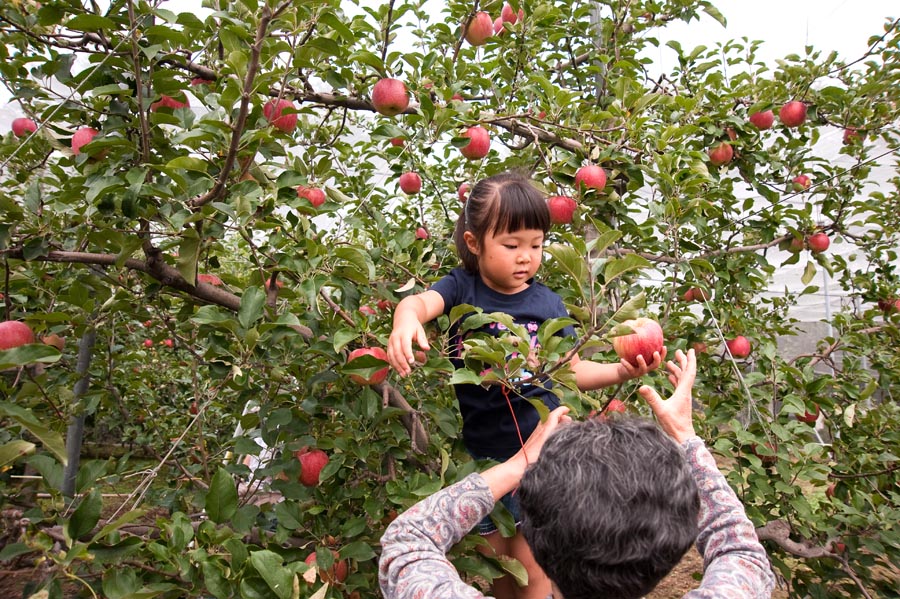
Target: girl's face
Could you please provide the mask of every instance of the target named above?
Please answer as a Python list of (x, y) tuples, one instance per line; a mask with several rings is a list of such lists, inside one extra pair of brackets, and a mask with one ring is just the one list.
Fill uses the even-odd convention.
[(523, 229), (515, 232), (489, 233), (481, 245), (470, 232), (465, 232), (465, 239), (470, 251), (477, 256), (480, 274), (486, 285), (498, 293), (513, 294), (522, 291), (529, 286), (528, 282), (536, 273), (541, 263), (543, 252), (544, 232), (538, 229)]

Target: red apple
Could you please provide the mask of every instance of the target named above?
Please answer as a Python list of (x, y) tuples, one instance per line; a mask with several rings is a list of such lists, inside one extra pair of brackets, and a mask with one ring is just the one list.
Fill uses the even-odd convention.
[(467, 26), (463, 37), (473, 46), (480, 46), (486, 43), (487, 39), (493, 34), (493, 20), (487, 12), (479, 11), (472, 17)]
[(608, 418), (611, 414), (616, 413), (621, 413), (623, 414), (627, 412), (627, 408), (625, 404), (621, 401), (613, 397), (603, 410), (600, 415), (600, 419), (604, 420)]
[(649, 318), (643, 317), (631, 320), (626, 320), (622, 325), (631, 328), (633, 332), (629, 334), (613, 337), (611, 342), (618, 357), (636, 366), (638, 365), (637, 357), (642, 355), (646, 364), (652, 363), (656, 352), (662, 352), (664, 347), (664, 338), (662, 329), (658, 322)]
[(214, 83), (214, 81), (210, 80), (200, 77), (196, 77), (191, 80), (190, 84), (191, 86), (206, 85), (210, 85)]
[(807, 244), (810, 250), (814, 253), (820, 253), (828, 249), (830, 242), (828, 235), (821, 231), (812, 235), (807, 238)]
[(717, 145), (708, 151), (710, 162), (715, 166), (720, 166), (729, 163), (733, 158), (734, 152), (732, 146), (727, 142), (722, 142)]
[(403, 112), (409, 107), (409, 95), (405, 83), (397, 79), (391, 78), (382, 78), (373, 86), (371, 94), (372, 103), (376, 111), (386, 116), (394, 116)]
[(900, 299), (892, 298), (884, 298), (877, 301), (877, 307), (884, 312), (891, 312), (900, 311)]
[(547, 199), (547, 203), (550, 214), (550, 219), (553, 224), (567, 224), (571, 223), (575, 211), (577, 207), (577, 202), (571, 197), (556, 195), (558, 196), (552, 196)]
[(796, 419), (801, 422), (812, 424), (816, 422), (820, 412), (820, 408), (816, 404), (814, 412), (805, 411), (803, 415), (796, 415)]
[(463, 96), (459, 93), (454, 93), (451, 98), (451, 101), (464, 101), (464, 100)]
[(189, 414), (193, 415), (197, 415), (199, 412), (199, 407), (196, 401), (192, 401), (189, 407)]
[(427, 363), (427, 355), (425, 351), (421, 350), (416, 350), (414, 353), (414, 359), (416, 364), (421, 365)]
[(50, 334), (42, 337), (41, 340), (42, 343), (49, 346), (56, 347), (59, 351), (63, 351), (65, 346), (65, 339), (54, 332)]
[(13, 120), (11, 127), (13, 134), (17, 137), (22, 137), (37, 130), (37, 125), (31, 118), (17, 118)]
[(5, 321), (0, 323), (0, 350), (6, 350), (28, 344), (34, 343), (34, 335), (30, 327), (25, 323), (18, 321)]
[(827, 486), (825, 493), (826, 497), (830, 498), (834, 497), (834, 496), (836, 489), (836, 483), (832, 483)]
[(143, 343), (144, 347), (149, 348), (153, 346), (153, 340), (149, 339), (145, 339)]
[(428, 239), (429, 235), (427, 230), (423, 227), (418, 227), (415, 233), (416, 238), (422, 240)]
[(746, 337), (740, 335), (732, 339), (726, 341), (726, 347), (733, 358), (745, 358), (749, 356), (751, 352), (751, 345), (749, 341)]
[(805, 249), (805, 242), (803, 239), (796, 237), (792, 237), (789, 245), (788, 250), (793, 253), (797, 253)]
[[(346, 560), (339, 559), (339, 553), (333, 550), (331, 551), (334, 558), (333, 566), (327, 570), (319, 570), (318, 572), (322, 581), (329, 584), (333, 584), (336, 582), (342, 582), (347, 578), (348, 572), (348, 566)], [(314, 552), (305, 557), (305, 563), (311, 566), (316, 564), (316, 553)]]
[(861, 142), (863, 137), (859, 130), (855, 128), (851, 127), (844, 128), (843, 134), (842, 141), (844, 145), (850, 145)]
[(150, 320), (146, 320), (145, 322), (144, 320), (143, 326), (146, 328), (148, 328), (152, 326), (152, 321)]
[(800, 101), (790, 101), (782, 106), (779, 112), (779, 118), (784, 125), (790, 128), (798, 127), (805, 122), (807, 113), (807, 105)]
[(387, 299), (379, 299), (376, 303), (376, 305), (379, 310), (386, 311), (392, 309), (394, 306), (393, 302)]
[(465, 203), (471, 186), (467, 183), (462, 183), (458, 188), (458, 192), (457, 190), (459, 200), (461, 203)]
[(368, 305), (363, 305), (359, 307), (359, 312), (366, 315), (375, 315), (376, 313), (375, 309)]
[(167, 338), (163, 340), (163, 344), (168, 348), (172, 348), (174, 344), (173, 340), (171, 338)]
[(422, 183), (421, 177), (415, 172), (404, 172), (399, 179), (399, 186), (404, 193), (412, 195), (421, 191)]
[(318, 485), (321, 470), (329, 463), (329, 457), (325, 452), (319, 449), (310, 449), (307, 447), (303, 447), (293, 453), (295, 457), (300, 463), (301, 469), (299, 480), (303, 485), (310, 487)]
[(802, 174), (795, 177), (792, 181), (792, 187), (793, 191), (797, 192), (801, 192), (807, 190), (811, 185), (811, 180), (806, 174)]
[(461, 136), (470, 140), (466, 145), (461, 147), (460, 150), (464, 157), (471, 160), (484, 158), (488, 154), (490, 147), (490, 137), (488, 131), (480, 126), (474, 126), (467, 129)]
[(749, 118), (749, 122), (759, 129), (764, 130), (771, 128), (774, 122), (774, 114), (772, 110), (767, 110), (765, 111), (761, 111), (751, 114)]
[(493, 22), (493, 34), (498, 36), (504, 34), (505, 30), (502, 18), (498, 16)]
[(605, 171), (602, 167), (595, 165), (586, 165), (578, 169), (575, 176), (575, 188), (582, 192), (592, 189), (598, 192), (603, 190), (607, 182), (607, 176)]
[(282, 114), (286, 110), (296, 110), (293, 102), (285, 98), (278, 99), (274, 98), (267, 101), (263, 109), (263, 113), (266, 119), (276, 128), (286, 133), (290, 133), (294, 131), (297, 125), (298, 119), (296, 112), (291, 112), (287, 114)]
[(504, 3), (504, 4), (501, 10), (501, 17), (502, 21), (507, 22), (514, 24), (518, 21), (524, 18), (524, 12), (521, 8), (517, 14), (508, 3)]
[(223, 285), (223, 281), (217, 275), (209, 274), (201, 274), (203, 273), (197, 275), (198, 283), (205, 283), (210, 285), (219, 287)]
[(297, 193), (298, 197), (307, 199), (313, 207), (318, 207), (325, 203), (326, 199), (326, 194), (322, 189), (313, 187), (307, 187), (302, 185), (297, 187)]
[(71, 141), (71, 147), (73, 154), (77, 155), (81, 153), (81, 148), (92, 141), (95, 136), (99, 133), (96, 129), (89, 127), (84, 127), (77, 130), (73, 135)]
[[(377, 370), (367, 378), (359, 374), (351, 374), (350, 379), (360, 385), (368, 386), (377, 384), (382, 382), (387, 378), (389, 371), (389, 367), (385, 367)], [(359, 357), (368, 355), (385, 362), (388, 361), (386, 351), (380, 347), (366, 347), (355, 349), (349, 353), (347, 361), (348, 364)]]
[(405, 139), (402, 137), (394, 137), (389, 140), (389, 141), (391, 145), (397, 147), (401, 147), (405, 146)]
[(189, 107), (189, 101), (187, 96), (183, 96), (183, 101), (167, 95), (162, 94), (160, 99), (150, 105), (150, 111), (155, 112), (162, 108), (167, 108), (176, 109)]
[(705, 289), (698, 287), (692, 287), (685, 291), (682, 296), (682, 300), (686, 302), (698, 301), (709, 301), (710, 295)]

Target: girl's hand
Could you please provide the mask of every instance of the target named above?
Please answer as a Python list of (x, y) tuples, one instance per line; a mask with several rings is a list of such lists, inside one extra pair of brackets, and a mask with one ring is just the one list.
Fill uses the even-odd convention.
[(430, 347), (424, 327), (413, 314), (402, 315), (398, 314), (394, 321), (394, 327), (388, 341), (387, 350), (388, 362), (402, 378), (410, 374), (415, 361), (412, 343), (416, 342), (420, 348), (427, 351)]
[(627, 379), (639, 378), (660, 367), (665, 359), (667, 351), (664, 346), (661, 352), (654, 352), (652, 362), (648, 365), (642, 355), (637, 356), (637, 365), (631, 363), (623, 359), (620, 363), (626, 373)]

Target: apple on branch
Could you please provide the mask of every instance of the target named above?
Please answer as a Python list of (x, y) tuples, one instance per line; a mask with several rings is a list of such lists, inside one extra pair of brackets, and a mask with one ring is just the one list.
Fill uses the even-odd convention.
[(6, 350), (28, 344), (34, 343), (34, 335), (32, 329), (25, 323), (18, 321), (5, 321), (0, 323), (0, 350)]
[(12, 132), (17, 137), (23, 137), (38, 130), (37, 129), (37, 125), (31, 118), (15, 118), (11, 125)]
[(708, 151), (708, 155), (711, 163), (715, 166), (722, 166), (732, 161), (735, 152), (729, 142), (722, 142), (717, 145)]
[(809, 189), (811, 185), (811, 181), (810, 177), (804, 174), (802, 174), (793, 178), (792, 183), (792, 187), (793, 191), (797, 192), (801, 192), (805, 191)]
[(311, 449), (307, 447), (303, 447), (293, 453), (295, 457), (299, 462), (301, 467), (301, 472), (298, 480), (305, 486), (311, 487), (319, 484), (320, 474), (321, 470), (329, 463), (329, 457), (322, 449)]
[(807, 238), (806, 242), (811, 252), (818, 254), (827, 250), (830, 245), (830, 240), (827, 234), (822, 231), (815, 233)]
[(470, 189), (470, 184), (463, 182), (465, 183), (460, 184), (457, 191), (458, 198), (461, 203), (465, 203), (469, 193)]
[(332, 585), (336, 582), (341, 583), (345, 581), (348, 575), (348, 565), (346, 561), (339, 558), (338, 552), (331, 550), (334, 561), (330, 568), (324, 570), (318, 567), (317, 556), (315, 552), (309, 554), (305, 559), (305, 563), (311, 566), (315, 565), (318, 570), (318, 574), (322, 581)]
[(566, 196), (555, 195), (548, 198), (547, 203), (550, 214), (550, 219), (553, 224), (571, 224), (574, 213), (577, 207), (577, 203), (573, 198)]
[(807, 114), (807, 107), (805, 103), (795, 100), (784, 104), (779, 111), (779, 118), (786, 127), (793, 128), (798, 127), (805, 122)]
[(78, 155), (81, 153), (81, 148), (91, 142), (99, 132), (95, 129), (90, 127), (81, 127), (73, 135), (71, 141), (71, 147), (73, 154)]
[(409, 105), (409, 96), (407, 88), (404, 82), (394, 78), (383, 78), (378, 81), (374, 85), (371, 92), (372, 104), (376, 111), (386, 116), (395, 116), (405, 111)]
[[(370, 356), (376, 359), (387, 363), (388, 359), (386, 351), (380, 347), (365, 347), (352, 350), (349, 354), (347, 360), (348, 367), (355, 360), (364, 356)], [(350, 375), (350, 379), (356, 383), (363, 386), (369, 386), (381, 383), (386, 379), (389, 373), (389, 367), (386, 367), (376, 370), (367, 376), (355, 373)]]
[(291, 112), (284, 114), (284, 110), (296, 110), (293, 102), (285, 98), (274, 98), (267, 101), (263, 108), (263, 112), (265, 119), (276, 128), (286, 133), (290, 133), (294, 131), (297, 125), (298, 119), (296, 112)]
[(726, 341), (726, 348), (733, 358), (745, 358), (749, 356), (751, 352), (751, 345), (749, 340), (745, 336), (739, 335), (734, 338)]
[(489, 14), (479, 10), (471, 19), (465, 29), (464, 37), (472, 46), (480, 46), (485, 44), (488, 38), (492, 36), (494, 32), (494, 27), (493, 20)]
[(638, 366), (637, 356), (642, 356), (646, 364), (652, 363), (656, 352), (661, 354), (664, 348), (664, 337), (662, 328), (657, 321), (649, 318), (642, 317), (635, 319), (627, 320), (619, 326), (631, 329), (630, 333), (613, 337), (611, 341), (614, 349), (619, 358), (624, 360), (635, 366)]
[(308, 200), (312, 206), (316, 208), (325, 203), (326, 199), (326, 194), (321, 188), (302, 186), (303, 185), (297, 187), (297, 197)]
[(766, 110), (764, 111), (759, 111), (752, 113), (749, 117), (749, 122), (760, 130), (766, 130), (771, 128), (774, 123), (774, 114), (772, 110)]
[(461, 134), (461, 137), (470, 139), (468, 143), (460, 148), (462, 155), (470, 160), (480, 159), (485, 157), (488, 153), (490, 149), (490, 136), (487, 130), (477, 125), (469, 128)]
[(575, 186), (582, 194), (588, 190), (593, 190), (598, 193), (605, 188), (607, 181), (607, 175), (604, 169), (597, 165), (585, 165), (578, 169), (575, 176)]
[(421, 191), (422, 181), (418, 173), (414, 172), (404, 172), (399, 178), (399, 188), (405, 193), (410, 195), (418, 193)]

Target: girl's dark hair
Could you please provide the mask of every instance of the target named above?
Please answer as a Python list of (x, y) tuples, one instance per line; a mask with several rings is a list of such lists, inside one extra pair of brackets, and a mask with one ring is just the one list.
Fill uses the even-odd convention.
[(528, 177), (515, 171), (509, 171), (480, 180), (471, 190), (458, 219), (454, 234), (454, 240), (460, 260), (467, 271), (474, 273), (479, 272), (477, 257), (469, 250), (464, 237), (465, 232), (471, 232), (480, 246), (488, 235), (514, 232), (524, 229), (536, 229), (547, 233), (550, 228), (550, 217), (544, 194), (536, 188)]

